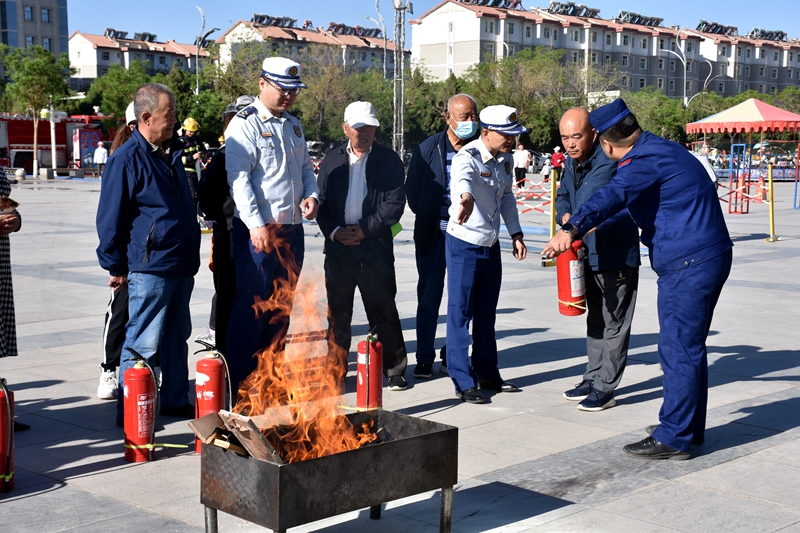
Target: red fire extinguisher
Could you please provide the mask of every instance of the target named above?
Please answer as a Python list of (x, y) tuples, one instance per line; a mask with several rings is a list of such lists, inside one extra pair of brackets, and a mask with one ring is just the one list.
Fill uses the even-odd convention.
[(581, 240), (576, 240), (572, 244), (570, 249), (558, 255), (556, 262), (557, 266), (558, 304), (560, 314), (568, 316), (578, 316), (586, 312), (584, 259), (585, 253)]
[(141, 355), (130, 348), (125, 348), (135, 355), (137, 360), (134, 366), (125, 371), (124, 376), (124, 444), (125, 450), (124, 457), (127, 462), (146, 462), (154, 459), (155, 451), (155, 418), (157, 410), (156, 389), (156, 379), (152, 370)]
[[(199, 418), (212, 413), (217, 413), (225, 408), (225, 398), (226, 364), (222, 355), (211, 345), (201, 341), (197, 341), (204, 345), (209, 352), (206, 356), (198, 360), (196, 364), (196, 387), (195, 418)], [(195, 437), (195, 453), (201, 453), (202, 449), (201, 441)]]
[(2, 492), (7, 493), (13, 489), (14, 481), (14, 466), (13, 462), (14, 440), (13, 428), (14, 424), (13, 420), (14, 416), (14, 397), (13, 392), (8, 389), (6, 385), (5, 379), (0, 378), (0, 480), (2, 480)]
[(383, 370), (382, 372), (383, 345), (377, 340), (377, 336), (370, 331), (365, 341), (359, 342), (357, 352), (357, 409), (378, 409), (382, 407)]

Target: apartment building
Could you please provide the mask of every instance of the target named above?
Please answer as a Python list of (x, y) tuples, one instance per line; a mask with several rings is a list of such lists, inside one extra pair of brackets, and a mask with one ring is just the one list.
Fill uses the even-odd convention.
[[(135, 33), (133, 37), (128, 37), (128, 32), (110, 28), (106, 28), (103, 35), (83, 33), (79, 31), (73, 32), (69, 39), (69, 56), (72, 66), (76, 68), (76, 74), (69, 80), (72, 90), (86, 90), (95, 79), (105, 74), (112, 65), (119, 65), (127, 69), (133, 61), (142, 61), (150, 75), (160, 72), (169, 72), (175, 63), (182, 69), (189, 72), (195, 72), (197, 47), (193, 44), (183, 44), (170, 40), (163, 42), (157, 40), (157, 36), (148, 32)], [(207, 49), (200, 47), (199, 57), (208, 57)]]
[[(327, 28), (314, 26), (311, 20), (304, 20), (301, 26), (297, 27), (297, 19), (286, 17), (274, 17), (264, 14), (254, 14), (250, 21), (240, 20), (230, 28), (216, 41), (220, 47), (220, 63), (224, 65), (229, 64), (236, 49), (249, 42), (262, 42), (269, 41), (273, 50), (285, 56), (300, 59), (310, 45), (326, 46), (335, 48), (340, 63), (358, 72), (364, 72), (369, 69), (382, 69), (384, 65), (384, 49), (386, 53), (386, 72), (388, 77), (392, 76), (394, 65), (394, 42), (385, 38), (380, 29), (345, 25), (341, 23), (329, 22)], [(410, 58), (410, 52), (406, 51), (405, 56)]]
[(57, 58), (68, 50), (68, 23), (67, 0), (26, 0), (24, 1), (0, 1), (0, 42), (13, 47), (22, 48), (28, 48), (36, 45), (41, 46), (53, 53)]
[[(445, 0), (412, 22), (412, 62), (424, 66), (434, 79), (441, 80), (452, 74), (460, 77), (472, 65), (490, 58), (498, 59), (537, 46), (565, 50), (564, 61), (586, 66), (600, 63), (619, 64), (619, 89), (636, 90), (654, 86), (668, 96), (689, 99), (706, 87), (726, 96), (747, 89), (772, 91), (796, 84), (800, 57), (796, 43), (770, 39), (781, 38), (780, 32), (766, 32), (755, 38), (733, 37), (701, 31), (662, 25), (663, 19), (624, 10), (611, 19), (600, 18), (600, 10), (568, 2), (552, 2), (547, 9), (535, 8), (524, 10), (514, 1)], [(738, 54), (741, 45), (742, 60), (728, 54)], [(734, 47), (730, 39), (741, 44)], [(713, 40), (719, 41), (712, 50)]]

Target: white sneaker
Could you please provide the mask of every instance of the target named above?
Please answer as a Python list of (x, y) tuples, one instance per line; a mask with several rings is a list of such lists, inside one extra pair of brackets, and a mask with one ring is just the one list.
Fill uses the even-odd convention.
[(104, 370), (101, 375), (99, 385), (97, 391), (97, 398), (104, 400), (112, 400), (117, 398), (118, 392), (118, 383), (115, 371)]
[(215, 330), (211, 329), (212, 328), (207, 328), (207, 332), (205, 334), (197, 335), (194, 340), (207, 343), (213, 346), (216, 344), (215, 337)]

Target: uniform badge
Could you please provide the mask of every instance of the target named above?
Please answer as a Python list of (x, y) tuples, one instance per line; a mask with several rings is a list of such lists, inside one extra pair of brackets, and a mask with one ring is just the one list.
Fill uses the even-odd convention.
[(511, 113), (511, 114), (508, 118), (509, 122), (515, 122), (517, 119), (517, 114), (515, 113)]
[(293, 66), (289, 69), (288, 74), (291, 76), (296, 76), (298, 73), (298, 68), (295, 66)]
[(272, 132), (262, 132), (261, 134), (262, 138), (266, 138), (274, 136)]
[(298, 126), (294, 126), (294, 131), (295, 133), (298, 137), (302, 137), (302, 133), (300, 127)]
[(482, 177), (491, 177), (491, 172), (481, 172), (480, 175)]
[(509, 162), (505, 162), (504, 164), (505, 170), (506, 173), (510, 175), (511, 173), (511, 167)]
[(632, 159), (629, 158), (629, 159), (622, 161), (619, 163), (618, 164), (618, 169), (628, 165), (632, 162)]

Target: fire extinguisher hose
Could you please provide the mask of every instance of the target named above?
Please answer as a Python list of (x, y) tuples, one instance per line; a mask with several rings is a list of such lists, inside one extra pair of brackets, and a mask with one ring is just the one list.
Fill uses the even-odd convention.
[(569, 308), (570, 307), (576, 308), (586, 312), (587, 308), (585, 304), (586, 300), (582, 300), (581, 302), (569, 302), (558, 299), (558, 303), (563, 305)]
[(225, 366), (227, 387), (228, 391), (228, 411), (233, 411), (233, 404), (232, 385), (230, 379), (230, 374), (227, 360), (222, 352), (216, 349), (216, 346), (204, 341), (196, 340), (194, 341), (202, 345), (206, 348), (194, 352), (195, 355), (208, 351), (212, 354), (221, 358)]
[(5, 396), (5, 400), (8, 418), (7, 437), (5, 452), (6, 457), (5, 474), (2, 478), (3, 480), (3, 492), (8, 492), (9, 490), (8, 484), (13, 477), (14, 473), (11, 469), (11, 458), (13, 442), (13, 414), (10, 395), (4, 379), (0, 377), (0, 388)]

